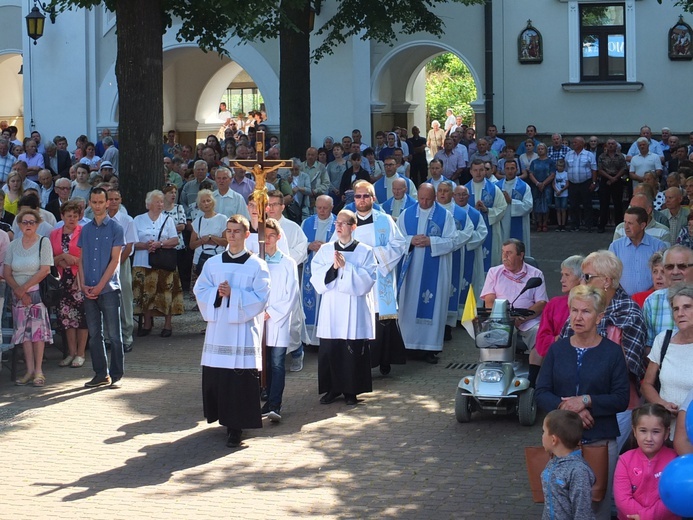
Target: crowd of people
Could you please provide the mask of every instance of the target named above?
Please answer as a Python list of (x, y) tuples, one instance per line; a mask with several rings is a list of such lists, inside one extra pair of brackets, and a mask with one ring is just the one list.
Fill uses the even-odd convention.
[[(237, 167), (236, 160), (256, 159), (255, 132), (241, 133), (228, 122), (222, 141), (212, 134), (195, 148), (177, 143), (175, 130), (168, 131), (162, 168), (162, 189), (146, 194), (146, 213), (131, 217), (118, 192), (117, 144), (106, 130), (96, 145), (81, 136), (74, 152), (67, 151), (67, 139), (58, 136), (44, 148), (38, 131), (21, 144), (22, 153), (15, 157), (16, 137), (8, 127), (0, 140), (0, 179), (4, 201), (0, 227), (0, 245), (15, 327), (14, 343), (23, 345), (27, 371), (16, 384), (44, 386), (43, 348), (52, 341), (50, 315), (39, 295), (39, 285), (54, 264), (60, 272), (61, 300), (55, 311), (67, 348), (59, 366), (83, 366), (87, 341), (95, 374), (85, 387), (122, 386), (124, 353), (133, 350), (133, 316), (143, 317), (137, 336), (151, 335), (157, 317), (163, 317), (162, 338), (173, 335), (174, 317), (183, 313), (184, 293), (189, 292), (207, 324), (202, 356), (204, 417), (227, 427), (227, 445), (239, 446), (243, 429), (261, 427), (263, 416), (280, 422), (287, 354), (290, 372), (302, 370), (305, 345), (318, 345), (319, 403), (357, 405), (360, 394), (372, 391), (372, 367), (386, 375), (409, 357), (434, 364), (460, 318), (470, 292), (490, 307), (497, 298), (515, 298), (529, 278), (544, 276), (531, 260), (531, 229), (545, 233), (555, 220), (557, 232), (615, 228), (610, 249), (567, 258), (561, 267), (561, 296), (549, 301), (545, 284), (522, 295), (522, 304), (536, 313), (515, 323), (530, 352), (530, 380), (541, 408), (573, 411), (580, 417), (582, 442), (607, 445), (612, 476), (631, 427), (631, 412), (645, 401), (662, 406), (671, 417), (672, 437), (680, 454), (692, 449), (675, 424), (691, 399), (691, 384), (685, 373), (693, 361), (688, 330), (693, 320), (693, 219), (686, 205), (693, 194), (692, 148), (663, 129), (663, 143), (654, 140), (647, 126), (625, 155), (617, 141), (574, 137), (568, 146), (558, 133), (541, 143), (532, 124), (518, 147), (504, 141), (493, 124), (481, 138), (454, 117), (442, 129), (436, 120), (425, 139), (417, 127), (376, 133), (373, 147), (363, 142), (359, 129), (338, 141), (330, 137), (282, 170), (266, 169), (267, 199), (254, 194), (257, 170)], [(280, 158), (279, 139), (265, 133), (268, 159)], [(259, 230), (265, 238), (265, 259), (259, 258)], [(269, 352), (262, 367), (261, 339), (264, 335)], [(598, 219), (592, 218), (595, 193), (599, 201)], [(259, 383), (259, 370), (268, 374), (263, 388)], [(636, 431), (643, 414), (632, 419)], [(551, 419), (544, 430), (554, 433)]]

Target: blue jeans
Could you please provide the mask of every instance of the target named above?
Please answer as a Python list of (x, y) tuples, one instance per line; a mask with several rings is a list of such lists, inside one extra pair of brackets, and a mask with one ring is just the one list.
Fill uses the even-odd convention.
[(304, 352), (304, 346), (302, 342), (300, 346), (298, 349), (297, 349), (291, 352), (291, 355), (292, 359), (297, 359), (301, 357), (301, 356)]
[(283, 393), (285, 386), (285, 360), (287, 347), (272, 347), (268, 346), (267, 351), (268, 355), (266, 361), (267, 378), (266, 376), (268, 396), (268, 402), (271, 408), (281, 408)]
[[(122, 340), (122, 333), (120, 317), (120, 309), (121, 303), (119, 290), (100, 294), (96, 300), (85, 298), (84, 300), (86, 319), (90, 337), (89, 344), (93, 369), (97, 376), (102, 377), (109, 375), (113, 378), (118, 379), (122, 377), (124, 372), (124, 354)], [(111, 345), (111, 361), (109, 370), (103, 332), (104, 324), (108, 332)]]

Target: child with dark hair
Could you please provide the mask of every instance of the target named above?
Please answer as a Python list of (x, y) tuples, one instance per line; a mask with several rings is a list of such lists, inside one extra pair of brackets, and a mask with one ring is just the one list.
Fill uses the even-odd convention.
[(543, 422), (542, 446), (553, 456), (542, 473), (542, 485), (545, 501), (542, 520), (591, 520), (595, 518), (592, 508), (592, 498), (591, 489), (595, 481), (595, 477), (587, 462), (583, 459), (579, 444), (582, 438), (583, 430), (582, 419), (577, 413), (562, 409), (550, 411)]

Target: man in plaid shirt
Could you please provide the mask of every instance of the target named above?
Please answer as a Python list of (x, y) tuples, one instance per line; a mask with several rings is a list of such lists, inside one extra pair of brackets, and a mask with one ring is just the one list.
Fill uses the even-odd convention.
[(566, 155), (571, 149), (563, 143), (561, 134), (555, 133), (552, 136), (552, 146), (548, 147), (547, 152), (548, 157), (555, 162), (559, 159), (564, 159)]
[(677, 331), (674, 321), (671, 308), (667, 298), (668, 287), (680, 283), (693, 283), (693, 250), (681, 245), (674, 245), (664, 253), (663, 262), (667, 287), (653, 292), (645, 301), (643, 309), (647, 332), (646, 345), (649, 350), (652, 346), (655, 338), (659, 333), (668, 330)]

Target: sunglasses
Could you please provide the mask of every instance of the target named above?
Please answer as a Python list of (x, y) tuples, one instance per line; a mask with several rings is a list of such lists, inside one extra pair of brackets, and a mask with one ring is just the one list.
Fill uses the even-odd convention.
[(364, 199), (369, 198), (372, 196), (369, 194), (354, 194), (354, 199)]
[(682, 271), (690, 267), (693, 267), (693, 263), (685, 264), (687, 263), (678, 263), (676, 264), (666, 264), (664, 265), (664, 269), (668, 271), (673, 271), (675, 267), (676, 268)]
[(33, 220), (23, 220), (19, 223), (26, 226), (34, 225), (37, 225), (37, 221)]
[(583, 274), (582, 277), (586, 282), (588, 282), (592, 279), (594, 278), (598, 278), (603, 277), (603, 275), (591, 274)]

